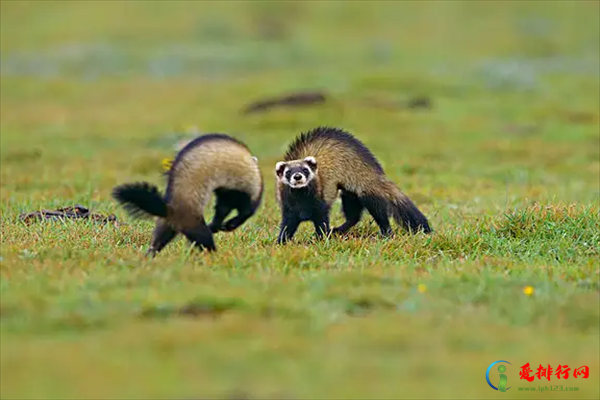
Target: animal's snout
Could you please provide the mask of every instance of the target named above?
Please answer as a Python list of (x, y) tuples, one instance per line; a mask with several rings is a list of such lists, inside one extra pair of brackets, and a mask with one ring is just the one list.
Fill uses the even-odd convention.
[(302, 178), (302, 174), (298, 173), (297, 173), (293, 175), (293, 180), (296, 181), (300, 181)]

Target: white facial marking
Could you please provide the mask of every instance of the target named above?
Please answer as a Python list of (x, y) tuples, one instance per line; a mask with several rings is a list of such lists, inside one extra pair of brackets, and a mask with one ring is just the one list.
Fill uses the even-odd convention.
[(278, 179), (280, 179), (284, 178), (284, 172), (283, 168), (285, 167), (286, 163), (282, 161), (278, 162), (277, 161), (275, 168), (275, 173)]
[[(302, 188), (308, 185), (309, 181), (309, 180), (303, 173), (296, 171), (291, 174), (290, 179), (287, 179), (289, 186), (293, 188)], [(286, 177), (287, 173), (287, 168), (285, 174), (284, 172), (284, 177)]]
[[(314, 171), (317, 165), (312, 165), (305, 160), (293, 160), (285, 163), (281, 162), (281, 164), (276, 165), (279, 169), (276, 168), (276, 172), (278, 181), (294, 189), (300, 189), (308, 186), (315, 177)], [(314, 157), (313, 160), (308, 161), (314, 161)]]
[(305, 158), (304, 161), (310, 164), (316, 164), (316, 159), (314, 157), (310, 156), (309, 156)]
[(317, 167), (317, 163), (316, 158), (312, 156), (309, 156), (304, 158), (304, 162), (309, 168), (311, 170), (311, 174), (315, 171)]

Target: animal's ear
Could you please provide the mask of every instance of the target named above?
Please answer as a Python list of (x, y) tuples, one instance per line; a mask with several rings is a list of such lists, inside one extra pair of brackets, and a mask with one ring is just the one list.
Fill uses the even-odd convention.
[(275, 168), (276, 175), (280, 177), (283, 175), (286, 165), (286, 163), (282, 161), (278, 162), (277, 161)]
[(304, 158), (304, 162), (306, 162), (313, 171), (315, 171), (317, 167), (317, 162), (315, 158), (311, 156)]

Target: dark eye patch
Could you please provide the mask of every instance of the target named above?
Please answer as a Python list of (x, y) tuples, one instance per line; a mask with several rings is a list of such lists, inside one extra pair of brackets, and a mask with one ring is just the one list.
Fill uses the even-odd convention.
[(291, 177), (291, 171), (288, 170), (285, 174), (287, 180), (288, 178), (288, 181)]
[(310, 171), (306, 168), (302, 168), (302, 171), (304, 175), (308, 176)]

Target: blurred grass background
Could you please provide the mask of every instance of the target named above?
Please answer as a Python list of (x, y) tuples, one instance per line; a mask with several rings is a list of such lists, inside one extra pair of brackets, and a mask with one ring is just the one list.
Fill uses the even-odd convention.
[[(1, 0), (0, 17), (1, 304), (1, 398), (266, 398), (585, 398), (599, 397), (600, 126), (599, 1), (19, 1)], [(351, 238), (313, 244), (310, 227), (302, 226), (294, 243), (282, 249), (274, 246), (279, 218), (274, 198), (273, 168), (296, 133), (320, 125), (335, 125), (353, 132), (376, 153), (388, 173), (430, 218), (436, 235), (380, 239), (371, 220), (365, 216)], [(234, 234), (217, 236), (218, 255), (195, 255), (180, 239), (153, 261), (141, 256), (150, 239), (151, 222), (130, 220), (109, 197), (114, 184), (141, 179), (161, 184), (161, 159), (173, 155), (173, 144), (195, 126), (200, 132), (225, 131), (247, 142), (259, 159), (266, 183), (265, 200), (258, 214)], [(96, 212), (113, 213), (126, 224), (118, 228), (84, 222), (48, 223), (26, 226), (18, 221), (18, 214), (80, 203)], [(328, 96), (324, 104), (245, 115), (240, 111), (255, 100), (301, 90), (320, 90)], [(579, 387), (579, 392), (497, 393), (485, 383), (485, 368), (496, 359), (508, 360), (509, 386), (561, 385)], [(519, 381), (518, 368), (529, 361), (535, 373), (539, 364), (589, 365), (589, 379)], [(414, 109), (404, 106), (414, 98), (427, 98), (430, 108)], [(338, 206), (333, 221), (340, 222)]]

